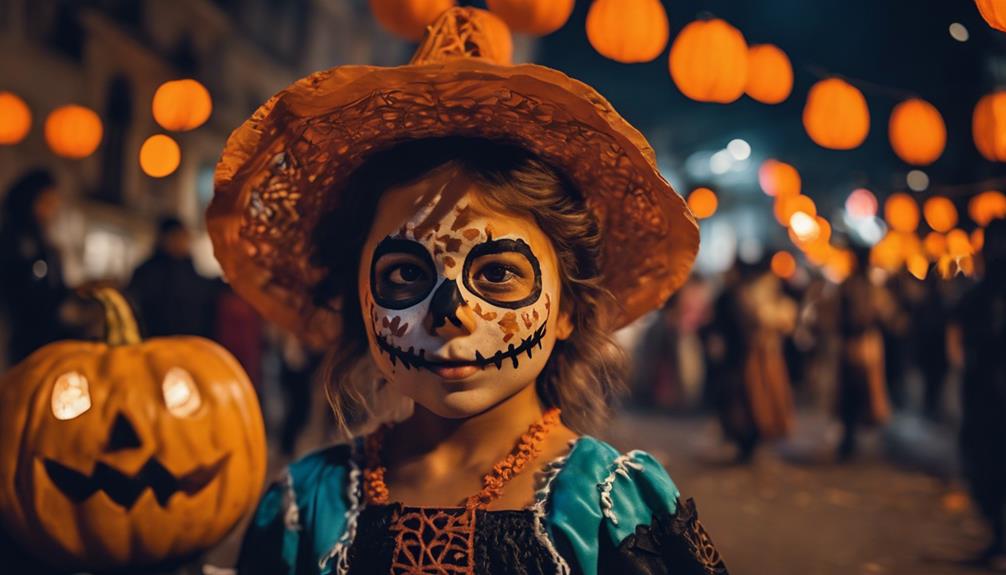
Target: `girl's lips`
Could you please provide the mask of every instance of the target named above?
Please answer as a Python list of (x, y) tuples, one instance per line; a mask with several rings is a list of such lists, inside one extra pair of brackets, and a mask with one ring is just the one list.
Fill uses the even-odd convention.
[(435, 367), (431, 366), (429, 369), (435, 373), (441, 378), (445, 380), (461, 380), (470, 376), (479, 371), (478, 367), (471, 365), (466, 365), (462, 366), (451, 367), (441, 366)]

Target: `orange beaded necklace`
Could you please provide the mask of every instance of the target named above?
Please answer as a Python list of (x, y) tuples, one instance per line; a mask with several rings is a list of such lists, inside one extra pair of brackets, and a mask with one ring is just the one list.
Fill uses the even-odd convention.
[[(560, 420), (560, 409), (553, 407), (544, 413), (541, 420), (531, 425), (507, 456), (493, 466), (492, 472), (483, 477), (483, 487), (479, 492), (468, 497), (463, 508), (397, 508), (389, 530), (395, 534), (395, 545), (390, 572), (395, 575), (430, 573), (474, 574), (474, 551), (474, 537), (476, 521), (476, 510), (483, 510), (502, 495), (504, 485), (521, 472), (540, 455), (543, 441)], [(366, 503), (370, 505), (388, 505), (390, 498), (389, 490), (384, 480), (386, 468), (379, 463), (382, 446), (388, 428), (383, 426), (364, 440), (365, 468), (363, 472), (363, 489)]]

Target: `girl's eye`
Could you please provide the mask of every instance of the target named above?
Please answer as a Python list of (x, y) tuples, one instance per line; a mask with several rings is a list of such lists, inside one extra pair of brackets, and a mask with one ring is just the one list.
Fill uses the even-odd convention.
[(402, 285), (409, 284), (418, 281), (423, 278), (423, 271), (420, 267), (413, 264), (405, 263), (393, 267), (387, 274), (388, 279), (392, 284)]
[(479, 273), (479, 276), (492, 283), (502, 283), (514, 277), (515, 273), (510, 267), (500, 264), (490, 264), (481, 269)]

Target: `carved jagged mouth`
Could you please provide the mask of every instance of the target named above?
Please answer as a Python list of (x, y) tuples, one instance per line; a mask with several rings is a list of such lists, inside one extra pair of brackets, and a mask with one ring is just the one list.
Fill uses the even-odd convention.
[(540, 351), (543, 346), (542, 342), (546, 332), (547, 317), (545, 322), (530, 336), (522, 340), (519, 345), (509, 344), (506, 351), (498, 350), (489, 358), (476, 351), (474, 360), (452, 361), (433, 360), (425, 357), (425, 350), (421, 349), (417, 352), (411, 346), (406, 350), (389, 342), (386, 336), (378, 334), (376, 338), (381, 350), (387, 353), (393, 366), (400, 362), (407, 369), (424, 369), (474, 366), (483, 369), (493, 364), (498, 370), (502, 369), (504, 362), (510, 360), (514, 368), (518, 368), (520, 356), (524, 354), (530, 359), (536, 346)]
[(47, 474), (60, 491), (75, 502), (82, 502), (98, 491), (102, 491), (116, 504), (127, 509), (132, 507), (146, 489), (151, 489), (161, 507), (165, 507), (173, 494), (181, 492), (191, 496), (201, 491), (217, 476), (229, 458), (228, 454), (223, 456), (215, 463), (208, 466), (201, 466), (180, 477), (176, 477), (155, 458), (151, 458), (135, 475), (129, 476), (102, 462), (96, 463), (91, 474), (87, 475), (47, 458), (43, 462)]

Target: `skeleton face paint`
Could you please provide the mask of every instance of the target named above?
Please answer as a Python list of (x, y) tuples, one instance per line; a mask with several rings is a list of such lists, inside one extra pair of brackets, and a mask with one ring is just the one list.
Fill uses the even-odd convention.
[(392, 386), (436, 414), (446, 417), (463, 417), (484, 411), (536, 381), (554, 347), (559, 319), (560, 281), (554, 249), (546, 235), (532, 220), (490, 210), (480, 199), (477, 184), (457, 169), (448, 167), (435, 171), (417, 183), (387, 191), (382, 198), (361, 260), (359, 293), (373, 359)]

